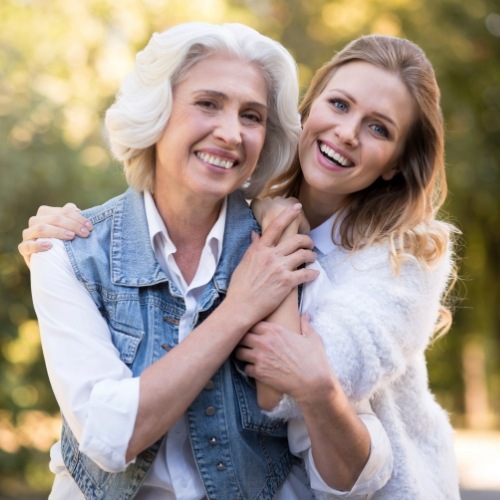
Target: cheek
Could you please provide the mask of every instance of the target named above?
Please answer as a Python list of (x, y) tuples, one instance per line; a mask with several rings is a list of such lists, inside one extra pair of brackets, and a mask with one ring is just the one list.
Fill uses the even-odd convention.
[(266, 134), (264, 129), (263, 131), (257, 132), (250, 137), (248, 143), (248, 147), (251, 149), (252, 155), (258, 158), (260, 155), (264, 146)]

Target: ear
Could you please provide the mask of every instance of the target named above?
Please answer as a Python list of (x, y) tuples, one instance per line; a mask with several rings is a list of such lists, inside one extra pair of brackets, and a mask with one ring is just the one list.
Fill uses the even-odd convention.
[(392, 179), (399, 171), (399, 168), (397, 164), (396, 164), (384, 172), (381, 176), (383, 180), (388, 181)]

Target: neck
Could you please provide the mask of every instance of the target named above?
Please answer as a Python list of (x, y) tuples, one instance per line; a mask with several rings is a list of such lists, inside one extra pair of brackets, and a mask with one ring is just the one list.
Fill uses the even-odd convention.
[(311, 229), (313, 229), (319, 226), (334, 214), (337, 208), (334, 196), (330, 194), (319, 192), (310, 188), (303, 179), (298, 198), (302, 205), (304, 213), (310, 225)]
[(177, 250), (174, 257), (179, 268), (185, 280), (189, 284), (195, 276), (207, 236), (217, 220), (224, 200), (207, 200), (197, 196), (193, 196), (188, 199), (183, 198), (174, 193), (155, 190), (153, 197), (157, 208), (167, 229), (169, 236)]

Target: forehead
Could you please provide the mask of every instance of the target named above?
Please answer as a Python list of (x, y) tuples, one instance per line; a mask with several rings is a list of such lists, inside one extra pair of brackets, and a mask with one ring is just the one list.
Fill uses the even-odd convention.
[(391, 72), (363, 61), (354, 61), (343, 65), (336, 69), (322, 93), (328, 94), (338, 92), (344, 93), (355, 99), (357, 103), (366, 107), (368, 111), (375, 111), (390, 115), (394, 118), (406, 115), (405, 111), (410, 110), (413, 116), (413, 100), (408, 90), (397, 73)]
[(219, 55), (210, 55), (199, 61), (186, 71), (181, 79), (174, 88), (174, 94), (199, 92), (206, 90), (217, 92), (244, 102), (255, 102), (266, 106), (268, 95), (268, 87), (262, 71), (256, 64), (234, 57)]

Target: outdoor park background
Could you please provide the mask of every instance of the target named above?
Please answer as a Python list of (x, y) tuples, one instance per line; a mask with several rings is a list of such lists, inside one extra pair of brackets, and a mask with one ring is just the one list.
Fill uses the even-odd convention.
[(463, 489), (500, 490), (500, 362), (500, 204), (497, 197), (500, 187), (500, 6), (497, 0), (303, 0), (1, 0), (0, 13), (0, 497), (25, 498), (46, 497), (53, 477), (48, 470), (48, 450), (60, 431), (58, 409), (47, 381), (29, 289), (29, 273), (17, 251), (21, 231), (40, 204), (60, 205), (72, 200), (81, 208), (97, 204), (122, 191), (125, 185), (119, 165), (110, 160), (101, 127), (104, 110), (110, 104), (124, 74), (132, 68), (134, 54), (144, 46), (152, 33), (187, 20), (245, 23), (282, 42), (298, 61), (302, 88), (306, 87), (313, 72), (348, 41), (360, 35), (374, 32), (408, 37), (422, 46), (435, 66), (441, 89), (447, 132), (447, 163), (450, 193), (445, 212), (463, 232), (459, 249), (461, 281), (457, 287), (455, 323), (448, 335), (436, 342), (428, 352), (430, 382), (438, 400), (449, 412), (457, 433), (457, 449), (460, 459)]

